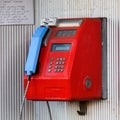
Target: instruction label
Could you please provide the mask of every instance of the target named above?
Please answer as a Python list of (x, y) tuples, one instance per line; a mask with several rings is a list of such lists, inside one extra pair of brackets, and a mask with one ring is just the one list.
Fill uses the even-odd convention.
[(34, 24), (34, 7), (33, 0), (0, 0), (0, 25), (4, 25), (19, 24)]

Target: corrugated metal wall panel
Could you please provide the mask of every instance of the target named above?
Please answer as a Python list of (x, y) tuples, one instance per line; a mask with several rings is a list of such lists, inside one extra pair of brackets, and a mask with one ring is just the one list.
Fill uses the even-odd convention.
[[(62, 0), (35, 0), (35, 25), (29, 25), (21, 26), (23, 25), (15, 26), (0, 26), (0, 84), (0, 120), (18, 120), (20, 105), (22, 100), (23, 92), (23, 77), (24, 71), (23, 73), (27, 53), (30, 41), (30, 39), (35, 28), (40, 25), (40, 20), (45, 17), (103, 17), (107, 17), (108, 19), (107, 43), (108, 49), (107, 47), (108, 53), (108, 100), (104, 101), (93, 101), (88, 103), (88, 112), (86, 116), (78, 116), (76, 111), (79, 110), (78, 102), (50, 102), (51, 111), (52, 111), (53, 120), (111, 120), (119, 120), (118, 115), (118, 42), (118, 32), (119, 20), (118, 16), (119, 6), (120, 5), (119, 0)], [(26, 101), (25, 106), (25, 110), (23, 116), (23, 120), (49, 120), (49, 116), (46, 104), (45, 102), (34, 102)]]
[[(119, 24), (119, 25), (118, 28), (119, 26), (118, 31), (118, 36), (119, 42), (118, 40), (119, 50), (118, 55), (119, 59), (118, 57), (119, 66), (118, 75), (119, 75), (119, 79), (118, 84), (119, 82), (118, 87), (118, 94), (119, 98), (118, 105), (119, 109), (118, 110), (118, 116), (119, 114), (118, 118), (120, 119), (120, 61), (119, 63), (120, 59), (120, 23), (119, 23), (120, 21), (120, 12), (118, 13), (119, 19), (118, 25)], [(120, 8), (119, 6), (117, 11), (120, 11)], [(118, 7), (120, 4), (120, 0), (119, 1)]]
[[(1, 75), (0, 76), (0, 89), (1, 87), (0, 94), (0, 120), (18, 120), (19, 114), (20, 104), (22, 99), (23, 93), (23, 79), (24, 67), (26, 56), (26, 47), (28, 48), (29, 44), (33, 29), (32, 26), (0, 26), (0, 31), (1, 29), (0, 36), (0, 42), (1, 40), (0, 49), (0, 65), (1, 63), (0, 71)], [(26, 108), (26, 109), (27, 112), (30, 107), (29, 111), (33, 112), (32, 111), (32, 103), (28, 103), (27, 101)], [(24, 116), (25, 120), (31, 115), (32, 118), (32, 113), (28, 112), (30, 113), (26, 112), (26, 115)]]

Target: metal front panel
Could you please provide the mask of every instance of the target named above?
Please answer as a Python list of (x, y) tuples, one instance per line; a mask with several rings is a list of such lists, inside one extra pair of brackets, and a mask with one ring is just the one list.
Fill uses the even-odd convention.
[[(118, 13), (119, 9), (119, 4), (120, 6), (119, 0), (115, 1), (116, 0), (58, 0), (35, 0), (35, 26), (29, 25), (21, 26), (0, 26), (0, 84), (0, 120), (18, 120), (18, 117), (23, 94), (23, 73), (27, 54), (30, 41), (32, 34), (36, 27), (40, 26), (40, 21), (42, 18), (49, 17), (71, 18), (72, 17), (76, 18), (79, 17), (107, 17), (108, 20), (107, 25), (107, 53), (108, 61), (107, 59), (108, 70), (107, 75), (108, 73), (108, 99), (104, 101), (96, 101), (88, 102), (88, 110), (86, 116), (78, 116), (76, 111), (79, 110), (79, 106), (78, 102), (54, 102), (50, 103), (51, 108), (52, 112), (53, 120), (119, 120), (118, 115), (118, 49), (118, 38), (119, 30), (118, 32), (119, 21), (119, 17)], [(26, 101), (25, 106), (25, 110), (23, 116), (23, 120), (49, 120), (49, 115), (47, 111), (46, 102), (34, 102)]]

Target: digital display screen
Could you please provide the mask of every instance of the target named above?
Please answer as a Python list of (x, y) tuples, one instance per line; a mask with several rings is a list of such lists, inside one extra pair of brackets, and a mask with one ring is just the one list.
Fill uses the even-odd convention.
[(56, 37), (71, 37), (76, 35), (77, 30), (59, 30), (56, 35)]
[(52, 47), (52, 51), (55, 52), (63, 52), (70, 51), (71, 47), (71, 44), (53, 44)]

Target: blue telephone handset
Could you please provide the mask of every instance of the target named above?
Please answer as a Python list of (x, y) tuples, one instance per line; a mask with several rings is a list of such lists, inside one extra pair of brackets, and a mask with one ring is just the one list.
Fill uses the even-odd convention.
[(38, 27), (35, 32), (32, 38), (31, 43), (29, 50), (28, 56), (25, 67), (25, 73), (29, 76), (30, 76), (35, 73), (37, 65), (39, 55), (41, 46), (42, 45), (42, 41), (48, 30), (48, 27)]

